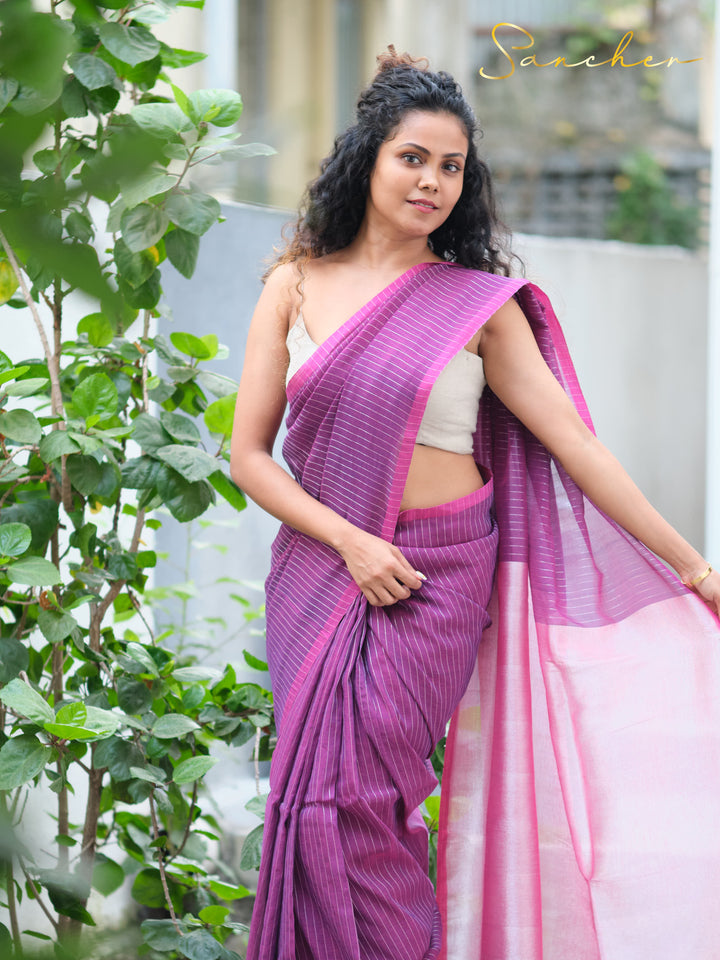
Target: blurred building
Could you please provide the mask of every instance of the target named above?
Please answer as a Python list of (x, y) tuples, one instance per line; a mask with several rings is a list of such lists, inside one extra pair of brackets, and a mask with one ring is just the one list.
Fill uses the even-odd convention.
[[(212, 0), (203, 10), (185, 9), (172, 16), (170, 43), (208, 52), (207, 61), (179, 77), (183, 85), (239, 88), (246, 104), (241, 126), (245, 140), (267, 142), (279, 151), (273, 159), (245, 160), (214, 174), (213, 189), (232, 199), (296, 208), (305, 183), (315, 175), (335, 136), (351, 120), (357, 93), (373, 74), (376, 55), (391, 43), (454, 73), (472, 101), (485, 132), (481, 147), (496, 176), (504, 217), (514, 230), (553, 236), (608, 237), (694, 246), (705, 240), (709, 142), (711, 11), (701, 9), (699, 0), (648, 0), (644, 3), (508, 0), (500, 10), (488, 0)], [(699, 62), (655, 66), (518, 66), (522, 56), (535, 55), (538, 64), (564, 57), (567, 63), (610, 59), (628, 30), (634, 32), (622, 55), (626, 64), (651, 56), (656, 63), (671, 57)], [(648, 208), (648, 199), (659, 210), (650, 241), (632, 235), (634, 202)], [(499, 21), (512, 25), (494, 30)]]

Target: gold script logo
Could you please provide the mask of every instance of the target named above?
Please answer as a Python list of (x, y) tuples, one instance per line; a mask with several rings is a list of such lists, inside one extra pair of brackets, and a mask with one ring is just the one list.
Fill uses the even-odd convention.
[[(566, 57), (558, 57), (545, 63), (539, 62), (534, 53), (521, 59), (519, 63), (521, 67), (531, 66), (540, 67), (556, 67), (563, 66), (569, 68), (584, 66), (597, 67), (605, 65), (627, 67), (643, 66), (648, 67), (669, 66), (675, 63), (684, 64), (700, 61), (700, 57), (684, 61), (672, 56), (664, 60), (654, 61), (652, 54), (634, 62), (625, 62), (623, 55), (633, 38), (634, 33), (630, 29), (620, 40), (612, 57), (598, 62), (593, 54), (575, 63), (567, 63)], [(492, 30), (492, 39), (497, 48), (510, 63), (509, 72), (499, 76), (489, 75), (482, 66), (479, 70), (480, 76), (485, 79), (495, 80), (509, 78), (514, 74), (516, 67), (513, 57), (497, 36), (498, 29), (504, 27), (517, 31), (527, 38), (527, 42), (510, 45), (510, 50), (530, 50), (535, 42), (533, 35), (527, 30), (515, 24), (504, 22), (496, 23)]]

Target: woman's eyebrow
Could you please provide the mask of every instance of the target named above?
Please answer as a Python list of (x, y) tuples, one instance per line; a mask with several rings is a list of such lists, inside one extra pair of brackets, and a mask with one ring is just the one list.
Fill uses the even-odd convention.
[[(407, 147), (412, 147), (429, 156), (430, 152), (427, 148), (412, 142), (408, 142), (400, 145), (400, 148)], [(449, 153), (443, 154), (443, 157), (460, 157), (465, 159), (465, 154), (461, 152), (451, 152)]]

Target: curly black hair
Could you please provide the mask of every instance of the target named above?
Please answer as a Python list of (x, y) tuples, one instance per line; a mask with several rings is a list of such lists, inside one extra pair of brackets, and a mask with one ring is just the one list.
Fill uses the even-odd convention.
[(391, 138), (406, 114), (412, 111), (447, 113), (457, 117), (466, 132), (469, 144), (461, 195), (447, 219), (428, 238), (430, 249), (443, 259), (492, 273), (510, 275), (510, 262), (518, 257), (509, 250), (509, 232), (498, 218), (489, 168), (478, 156), (475, 141), (478, 130), (476, 118), (458, 83), (446, 72), (428, 70), (426, 61), (416, 60), (407, 54), (397, 55), (391, 45), (389, 53), (380, 55), (377, 75), (360, 95), (356, 110), (356, 122), (336, 138), (332, 153), (322, 161), (320, 175), (307, 186), (291, 238), (274, 264), (298, 260), (302, 262), (346, 248), (355, 237), (365, 214), (370, 179), (381, 143)]

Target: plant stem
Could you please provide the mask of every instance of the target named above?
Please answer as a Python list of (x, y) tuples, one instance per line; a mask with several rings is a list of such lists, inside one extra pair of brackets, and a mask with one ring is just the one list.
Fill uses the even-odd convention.
[(22, 858), (18, 857), (19, 863), (27, 882), (32, 889), (35, 900), (43, 911), (53, 927), (57, 932), (58, 928), (58, 922), (52, 915), (49, 909), (42, 899), (40, 892), (22, 860)]
[(62, 399), (59, 380), (59, 369), (56, 363), (56, 359), (50, 346), (37, 306), (33, 300), (16, 256), (2, 230), (0, 230), (0, 242), (16, 275), (24, 299), (33, 317), (48, 365), (51, 384), (51, 399), (52, 415), (61, 417), (63, 412)]
[[(165, 896), (167, 906), (171, 916), (172, 921), (178, 932), (182, 932), (177, 920), (177, 918), (169, 891), (165, 870), (165, 865), (163, 859), (163, 853), (161, 848), (157, 848), (157, 853), (158, 867)], [(151, 818), (153, 830), (153, 836), (155, 840), (159, 840), (159, 828), (156, 814), (154, 798), (154, 793), (151, 792), (149, 799)]]

